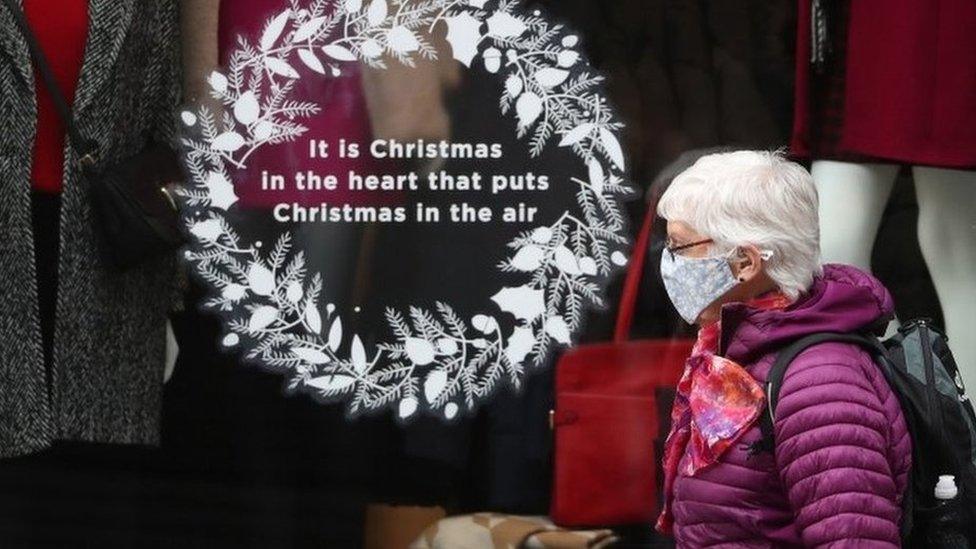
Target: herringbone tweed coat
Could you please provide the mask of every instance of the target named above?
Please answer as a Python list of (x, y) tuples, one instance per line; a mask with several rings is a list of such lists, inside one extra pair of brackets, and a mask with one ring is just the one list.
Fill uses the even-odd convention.
[[(66, 150), (60, 233), (59, 283), (52, 364), (47, 381), (42, 355), (32, 236), (29, 177), (36, 122), (34, 79), (28, 52), (7, 10), (0, 7), (0, 224), (0, 458), (41, 450), (55, 439), (148, 444), (157, 443), (165, 346), (165, 319), (175, 291), (174, 260), (168, 257), (120, 275), (107, 269), (96, 252), (92, 213), (74, 154)], [(180, 87), (177, 0), (90, 0), (88, 40), (73, 109), (82, 132), (99, 143), (102, 162), (124, 158), (139, 151), (149, 135), (168, 139), (173, 131)]]

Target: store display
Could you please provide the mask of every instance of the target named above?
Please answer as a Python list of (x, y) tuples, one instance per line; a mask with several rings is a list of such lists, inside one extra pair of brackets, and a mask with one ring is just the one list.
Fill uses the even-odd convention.
[[(976, 170), (976, 95), (976, 58), (966, 52), (976, 48), (970, 28), (976, 23), (976, 7), (966, 2), (940, 2), (937, 7), (911, 0), (891, 2), (815, 2), (819, 10), (813, 15), (810, 0), (799, 1), (795, 118), (791, 153), (813, 159), (812, 172), (821, 197), (822, 248), (825, 262), (850, 263), (870, 271), (872, 251), (881, 219), (892, 191), (899, 165), (911, 165), (919, 204), (918, 240), (938, 295), (948, 334), (955, 342), (963, 377), (976, 384), (976, 340), (965, 336), (976, 329), (972, 312), (976, 300), (976, 240), (972, 227), (976, 219)], [(810, 36), (811, 17), (826, 31)], [(871, 62), (877, 59), (897, 59), (890, 63)], [(811, 60), (811, 49), (818, 51), (815, 62)]]

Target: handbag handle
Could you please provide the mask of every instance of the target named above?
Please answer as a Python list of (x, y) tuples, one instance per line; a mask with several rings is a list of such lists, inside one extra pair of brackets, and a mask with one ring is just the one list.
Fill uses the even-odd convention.
[(74, 120), (64, 94), (57, 82), (49, 64), (34, 34), (31, 30), (23, 10), (16, 4), (15, 0), (2, 0), (5, 6), (12, 16), (17, 27), (26, 43), (34, 65), (52, 99), (55, 109), (66, 129), (71, 147), (79, 157), (79, 163), (84, 167), (90, 168), (95, 164), (98, 145), (95, 141), (83, 137)]
[(655, 193), (650, 202), (635, 244), (626, 275), (618, 312), (613, 341), (617, 343), (623, 343), (629, 339), (637, 298), (649, 247), (651, 234), (656, 216), (658, 193)]

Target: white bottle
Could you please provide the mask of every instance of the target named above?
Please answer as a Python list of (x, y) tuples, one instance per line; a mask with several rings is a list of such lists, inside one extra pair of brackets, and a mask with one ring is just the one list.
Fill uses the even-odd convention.
[(929, 526), (925, 546), (934, 549), (965, 549), (970, 546), (964, 531), (958, 503), (955, 499), (958, 495), (958, 489), (953, 475), (940, 475), (934, 490), (936, 508), (933, 512)]
[(940, 475), (934, 490), (934, 495), (937, 500), (951, 500), (958, 496), (958, 489), (955, 482), (955, 475)]

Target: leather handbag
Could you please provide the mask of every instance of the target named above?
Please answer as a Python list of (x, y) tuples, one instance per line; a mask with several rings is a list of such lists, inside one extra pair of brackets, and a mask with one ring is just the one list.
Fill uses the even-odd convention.
[(693, 344), (692, 339), (628, 340), (654, 219), (653, 203), (642, 225), (626, 276), (612, 342), (579, 346), (566, 352), (557, 363), (555, 377), (555, 409), (549, 414), (554, 433), (554, 473), (550, 516), (557, 525), (570, 527), (593, 526), (618, 526), (654, 523), (660, 508), (659, 489), (664, 474), (660, 466), (663, 441), (669, 431), (670, 407), (676, 385)]
[(137, 154), (116, 163), (107, 164), (99, 162), (97, 142), (84, 137), (76, 125), (64, 95), (56, 81), (48, 63), (20, 7), (12, 0), (2, 0), (13, 17), (27, 45), (36, 70), (52, 98), (56, 110), (66, 129), (71, 148), (75, 154), (88, 187), (91, 204), (102, 241), (102, 253), (110, 265), (122, 271), (177, 249), (184, 243), (177, 206), (167, 186), (183, 180), (178, 157), (175, 151), (164, 144), (151, 142)]

